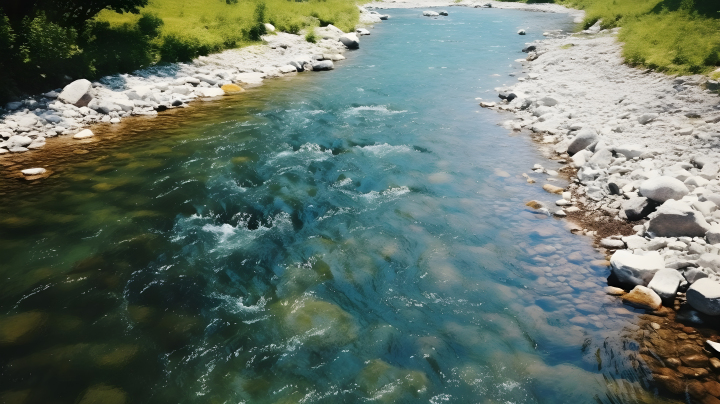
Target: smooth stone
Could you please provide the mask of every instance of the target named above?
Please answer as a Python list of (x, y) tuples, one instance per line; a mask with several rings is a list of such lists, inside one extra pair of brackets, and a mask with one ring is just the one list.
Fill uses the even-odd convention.
[(656, 272), (651, 281), (649, 282), (648, 287), (659, 295), (662, 300), (668, 302), (672, 302), (676, 294), (681, 282), (685, 280), (683, 276), (675, 269), (663, 268)]
[(422, 15), (425, 16), (431, 17), (434, 16), (439, 16), (439, 13), (432, 11), (423, 11)]
[(27, 136), (13, 135), (6, 142), (6, 147), (12, 151), (13, 148), (24, 148), (32, 143), (33, 139)]
[(638, 157), (643, 154), (647, 149), (642, 146), (637, 144), (625, 144), (613, 148), (616, 153), (624, 155), (628, 160)]
[(645, 238), (637, 235), (628, 236), (622, 237), (622, 241), (626, 244), (628, 249), (632, 250), (639, 249), (643, 249), (649, 243)]
[(625, 295), (626, 291), (620, 288), (611, 286), (606, 286), (604, 289), (606, 294), (616, 296), (620, 296)]
[(546, 184), (542, 186), (544, 190), (550, 193), (559, 194), (563, 194), (561, 193), (565, 190), (563, 188), (550, 184)]
[(594, 129), (588, 128), (582, 128), (573, 139), (569, 146), (567, 151), (571, 156), (575, 154), (589, 146), (594, 143), (598, 141), (599, 138), (597, 133)]
[(210, 98), (213, 97), (217, 97), (225, 95), (225, 91), (223, 89), (215, 87), (210, 87), (212, 88), (196, 88), (195, 91), (202, 97), (206, 97)]
[(357, 30), (356, 28), (356, 33), (359, 35), (363, 36), (364, 35), (371, 35), (371, 32), (364, 28), (358, 28)]
[(691, 267), (683, 270), (683, 276), (688, 283), (688, 284), (692, 284), (700, 279), (706, 278), (709, 276), (700, 269), (695, 267)]
[(600, 245), (603, 247), (613, 249), (618, 249), (625, 248), (625, 243), (621, 240), (607, 238), (600, 240)]
[(644, 125), (653, 121), (658, 118), (659, 115), (656, 113), (647, 113), (638, 117), (637, 120), (639, 123)]
[(670, 199), (677, 200), (681, 199), (690, 192), (687, 187), (682, 181), (675, 178), (667, 176), (659, 176), (645, 181), (641, 184), (639, 190), (642, 195), (658, 203), (663, 203)]
[(629, 285), (645, 285), (650, 282), (655, 273), (665, 267), (665, 262), (662, 256), (657, 252), (648, 252), (643, 255), (635, 254), (626, 250), (619, 250), (614, 253), (610, 259), (611, 269), (621, 283)]
[(235, 84), (226, 84), (221, 87), (221, 89), (226, 93), (236, 93), (245, 91), (244, 89), (239, 86)]
[(686, 294), (688, 303), (696, 310), (712, 316), (720, 315), (720, 284), (708, 278), (704, 278), (698, 280), (691, 285)]
[(700, 354), (693, 354), (691, 355), (681, 356), (680, 359), (686, 366), (693, 368), (702, 368), (709, 367), (710, 364), (707, 356)]
[(352, 49), (358, 49), (359, 47), (359, 39), (356, 34), (352, 33), (347, 33), (339, 38), (339, 41), (343, 43), (347, 48)]
[(94, 133), (89, 129), (84, 129), (73, 136), (74, 139), (84, 139), (89, 138), (94, 136)]
[(708, 340), (706, 340), (706, 344), (716, 353), (720, 353), (720, 343), (715, 342)]
[(710, 226), (710, 227), (706, 233), (705, 236), (706, 239), (709, 244), (716, 244), (720, 243), (720, 224), (716, 223), (715, 223)]
[(622, 296), (621, 299), (626, 303), (634, 307), (649, 310), (656, 310), (662, 306), (662, 299), (654, 291), (641, 285), (638, 285), (628, 293)]
[(87, 389), (78, 404), (125, 404), (127, 401), (127, 395), (122, 389), (108, 385), (98, 384), (100, 385), (95, 385)]
[(22, 174), (26, 176), (31, 176), (44, 174), (47, 170), (44, 168), (33, 168), (29, 169), (21, 170)]
[(44, 324), (47, 319), (45, 314), (38, 312), (27, 312), (5, 317), (0, 317), (0, 346), (7, 345), (16, 345), (24, 343), (35, 334), (38, 329)]
[(692, 237), (704, 237), (710, 227), (701, 213), (692, 209), (688, 204), (680, 201), (669, 200), (657, 209), (657, 211), (650, 215), (650, 220), (647, 231), (658, 237), (679, 237), (683, 236)]
[(92, 87), (92, 83), (84, 78), (73, 82), (64, 87), (64, 88), (57, 98), (62, 102), (80, 107), (87, 106), (92, 99), (92, 97), (89, 93)]
[(334, 65), (332, 61), (330, 60), (324, 60), (320, 61), (313, 61), (312, 64), (312, 70), (315, 71), (333, 70), (334, 69)]

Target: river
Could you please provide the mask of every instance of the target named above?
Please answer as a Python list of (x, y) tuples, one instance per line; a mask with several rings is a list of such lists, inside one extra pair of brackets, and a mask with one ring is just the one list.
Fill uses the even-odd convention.
[(479, 107), (475, 97), (494, 98), (494, 87), (513, 82), (524, 42), (542, 38), (542, 30), (573, 28), (567, 15), (452, 7), (448, 18), (422, 18), (419, 10), (390, 10), (393, 19), (377, 26), (335, 71), (274, 80), (244, 93), (149, 120), (127, 120), (101, 141), (67, 144), (74, 152), (33, 151), (54, 174), (33, 184), (6, 178), (0, 188), (0, 278), (0, 397), (4, 403), (353, 403), (357, 402), (502, 403), (607, 403), (659, 401), (644, 390), (646, 376), (627, 354), (638, 349), (631, 336), (638, 315), (602, 293), (609, 270), (587, 238), (570, 235), (565, 222), (526, 208), (526, 200), (553, 198), (521, 176), (536, 163), (555, 169), (525, 134), (512, 134), (496, 124), (506, 118)]

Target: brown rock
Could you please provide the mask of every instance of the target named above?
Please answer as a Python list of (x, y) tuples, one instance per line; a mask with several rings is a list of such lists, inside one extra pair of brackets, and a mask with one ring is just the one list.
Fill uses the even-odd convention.
[(703, 384), (703, 385), (708, 393), (716, 397), (720, 397), (720, 384), (716, 381), (708, 381), (704, 383)]
[(696, 399), (700, 399), (704, 398), (707, 394), (706, 390), (702, 383), (696, 380), (691, 380), (693, 381), (688, 382), (687, 386), (688, 392), (692, 397)]
[(682, 378), (682, 375), (675, 371), (669, 368), (664, 367), (657, 370), (657, 373), (666, 376), (676, 378)]
[(678, 351), (681, 356), (687, 356), (692, 355), (703, 354), (703, 350), (702, 349), (699, 345), (695, 345), (690, 343), (685, 343), (679, 347), (678, 346)]
[(605, 289), (605, 293), (609, 295), (617, 296), (621, 296), (625, 294), (626, 293), (623, 289), (611, 286), (606, 286)]
[(711, 367), (714, 369), (720, 369), (720, 359), (713, 357), (709, 359)]
[(683, 331), (687, 333), (688, 334), (692, 334), (696, 332), (694, 328), (688, 327), (683, 327)]
[(707, 395), (701, 402), (703, 404), (720, 404), (720, 400), (711, 395)]
[(683, 363), (689, 367), (698, 368), (705, 368), (709, 366), (709, 362), (708, 358), (704, 355), (698, 354), (691, 355), (683, 356), (680, 358)]
[(234, 84), (226, 84), (221, 87), (221, 89), (226, 93), (233, 93), (244, 92), (245, 90), (239, 86), (238, 86)]
[(653, 375), (653, 378), (662, 385), (665, 389), (674, 394), (681, 394), (685, 392), (685, 384), (681, 379), (663, 375)]
[(533, 200), (530, 201), (525, 204), (525, 205), (532, 208), (533, 209), (538, 209), (542, 208), (542, 204), (537, 201)]
[(544, 186), (543, 184), (543, 189), (548, 192), (551, 193), (557, 194), (561, 194), (564, 190), (563, 188), (550, 184), (545, 184)]
[(661, 298), (652, 290), (644, 286), (638, 285), (631, 291), (621, 297), (623, 302), (637, 308), (649, 310), (657, 310), (662, 304)]
[(669, 367), (674, 369), (682, 365), (681, 361), (677, 358), (669, 358), (665, 360), (665, 362)]
[(701, 378), (706, 376), (709, 374), (708, 370), (700, 368), (690, 368), (682, 366), (679, 366), (676, 370), (686, 376), (696, 378)]

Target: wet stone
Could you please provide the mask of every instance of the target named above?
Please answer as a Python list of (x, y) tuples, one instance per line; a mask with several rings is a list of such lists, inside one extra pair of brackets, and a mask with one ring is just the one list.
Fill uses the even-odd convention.
[(713, 396), (718, 397), (720, 396), (720, 384), (716, 381), (708, 381), (704, 383), (703, 384), (703, 385), (707, 392)]
[(683, 356), (680, 358), (683, 363), (689, 367), (696, 368), (703, 368), (709, 366), (709, 361), (707, 357), (703, 355), (699, 354), (695, 354), (691, 355)]
[(680, 378), (663, 375), (653, 375), (654, 380), (658, 382), (661, 385), (668, 391), (673, 394), (680, 394), (684, 393), (685, 389), (685, 384)]
[(681, 366), (679, 366), (677, 370), (684, 375), (689, 377), (696, 378), (702, 378), (708, 375), (709, 374), (708, 370), (699, 368), (692, 368)]
[(126, 404), (126, 393), (121, 389), (103, 384), (99, 384), (91, 387), (86, 391), (79, 402), (79, 404)]
[(701, 399), (703, 398), (708, 394), (705, 388), (701, 382), (696, 380), (693, 380), (688, 383), (687, 388), (688, 392), (692, 397), (696, 399)]
[(0, 346), (7, 345), (15, 345), (27, 342), (39, 329), (48, 318), (45, 314), (38, 312), (28, 312), (5, 317), (0, 317)]

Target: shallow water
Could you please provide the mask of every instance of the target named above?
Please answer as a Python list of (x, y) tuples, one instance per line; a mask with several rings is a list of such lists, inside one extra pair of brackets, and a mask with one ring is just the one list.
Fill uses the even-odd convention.
[[(570, 235), (563, 222), (526, 209), (525, 200), (550, 198), (536, 185), (528, 185), (520, 175), (538, 162), (551, 167), (525, 135), (512, 135), (495, 124), (503, 117), (478, 107), (474, 97), (492, 97), (493, 88), (508, 82), (524, 42), (539, 38), (542, 30), (571, 27), (567, 15), (452, 8), (450, 17), (435, 20), (419, 16), (419, 10), (391, 10), (393, 19), (378, 26), (336, 71), (275, 81), (220, 102), (195, 104), (193, 108), (148, 121), (126, 122), (113, 141), (86, 141), (65, 147), (88, 149), (90, 154), (65, 154), (61, 161), (47, 149), (32, 156), (55, 172), (50, 178), (29, 184), (5, 177), (0, 212), (0, 365), (0, 399), (15, 403), (233, 403), (348, 402), (609, 403), (650, 401), (653, 396), (643, 393), (644, 377), (624, 354), (638, 347), (620, 335), (634, 328), (635, 315), (601, 292), (608, 271), (587, 239)], [(520, 27), (529, 30), (525, 38), (514, 34)]]

